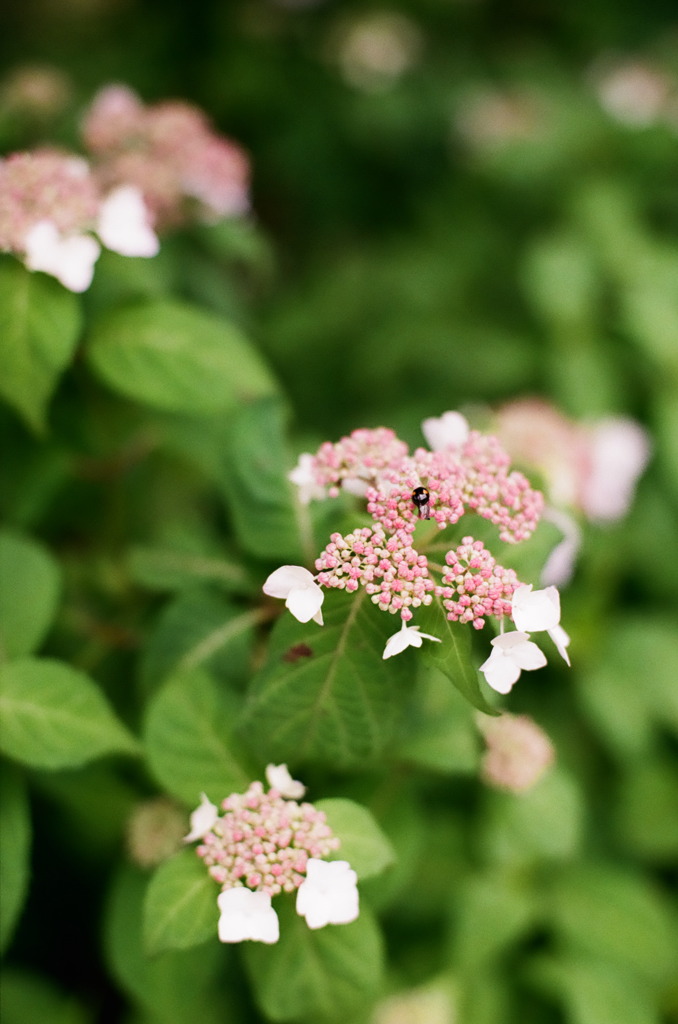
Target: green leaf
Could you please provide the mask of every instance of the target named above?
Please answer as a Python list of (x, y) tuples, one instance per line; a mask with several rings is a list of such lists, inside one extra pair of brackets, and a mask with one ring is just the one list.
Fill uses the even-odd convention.
[(455, 915), (456, 928), (455, 939), (456, 957), (462, 969), (471, 976), (490, 962), (495, 961), (502, 952), (515, 943), (529, 931), (538, 917), (538, 905), (536, 895), (529, 887), (529, 877), (520, 872), (498, 871), (466, 878), (460, 891), (459, 902)]
[(583, 810), (581, 793), (573, 779), (561, 769), (556, 768), (548, 772), (539, 783), (526, 793), (516, 794), (487, 792), (487, 810), (481, 822), (481, 841), (485, 853), (493, 861), (510, 865), (519, 865), (541, 860), (567, 860), (580, 848), (583, 830)]
[(574, 955), (535, 958), (528, 966), (528, 978), (541, 989), (560, 998), (567, 1010), (567, 1020), (573, 1024), (657, 1024), (659, 1019), (658, 1010), (647, 988), (639, 982), (637, 978), (615, 965), (611, 965), (596, 958), (581, 959)]
[(0, 903), (2, 910), (0, 917), (0, 953), (5, 953), (23, 907), (28, 888), (30, 866), (29, 861), (31, 833), (30, 811), (24, 783), (18, 771), (12, 766), (0, 763)]
[(233, 753), (230, 737), (235, 716), (236, 698), (212, 679), (206, 672), (195, 669), (180, 672), (166, 683), (150, 703), (145, 725), (144, 740), (150, 769), (164, 788), (192, 808), (198, 804), (201, 792), (206, 792), (215, 803), (232, 792), (244, 791), (250, 780)]
[(128, 555), (128, 568), (133, 579), (147, 588), (162, 591), (174, 591), (200, 583), (214, 583), (228, 592), (248, 594), (254, 589), (251, 580), (243, 566), (220, 555), (213, 555), (152, 546), (136, 545), (131, 548)]
[(270, 372), (248, 341), (235, 326), (187, 304), (164, 299), (116, 309), (100, 317), (93, 326), (88, 338), (87, 355), (94, 371), (115, 391), (157, 409), (205, 415), (222, 411), (244, 401), (275, 392), (277, 387)]
[(137, 743), (116, 717), (103, 696), (91, 679), (83, 673), (55, 660), (25, 658), (0, 667), (0, 749), (9, 756), (33, 767), (54, 769), (78, 766), (105, 754), (115, 752), (136, 753)]
[(678, 790), (678, 768), (670, 758), (662, 758), (646, 763), (635, 764), (627, 770), (621, 781), (618, 800), (615, 806), (615, 817), (617, 828), (625, 846), (636, 856), (651, 863), (669, 865), (678, 862), (678, 816), (675, 812)]
[(599, 958), (621, 965), (623, 969), (654, 983), (668, 982), (672, 978), (675, 967), (675, 951), (678, 947), (678, 935), (675, 922), (669, 915), (660, 891), (654, 889), (643, 875), (622, 870), (611, 864), (590, 863), (573, 866), (555, 878), (550, 908), (552, 925), (561, 940), (572, 949), (592, 958)]
[(381, 982), (383, 955), (381, 935), (371, 914), (363, 907), (357, 920), (349, 924), (311, 930), (295, 911), (293, 900), (279, 900), (275, 903), (280, 921), (280, 939), (275, 945), (267, 946), (257, 943), (247, 943), (243, 952), (255, 998), (265, 1015), (273, 1021), (307, 1020), (325, 1024), (352, 1020), (367, 1008), (377, 993)]
[(298, 504), (294, 487), (287, 479), (290, 462), (284, 439), (285, 431), (285, 411), (278, 399), (265, 399), (242, 408), (231, 424), (229, 453), (224, 466), (223, 484), (237, 536), (244, 547), (257, 557), (296, 564), (311, 560), (315, 555), (308, 507)]
[(328, 798), (316, 802), (316, 807), (327, 815), (328, 823), (334, 833), (341, 839), (341, 846), (332, 859), (347, 860), (361, 880), (380, 874), (395, 861), (395, 853), (390, 842), (368, 809), (350, 800), (341, 798)]
[(434, 596), (430, 605), (417, 610), (417, 624), (421, 625), (421, 631), (440, 638), (441, 643), (423, 642), (422, 655), (427, 663), (441, 670), (472, 706), (487, 714), (494, 715), (499, 714), (487, 701), (480, 688), (479, 674), (474, 664), (471, 647), (471, 638), (472, 628), (467, 624), (462, 624), (448, 620), (440, 599)]
[[(115, 877), (104, 920), (105, 928), (105, 950), (110, 972), (131, 1000), (148, 1015), (147, 1020), (155, 1024), (224, 1024), (224, 1001), (228, 999), (228, 1024), (242, 1024), (243, 1020), (238, 1008), (238, 1000), (230, 998), (227, 993), (237, 986), (237, 980), (221, 945), (216, 939), (216, 920), (214, 929), (215, 941), (190, 949), (169, 949), (149, 958), (143, 947), (142, 936), (143, 911), (147, 889), (147, 877), (138, 870), (125, 866)], [(213, 907), (216, 915), (216, 891), (212, 881), (214, 898)]]
[(208, 669), (218, 678), (230, 683), (242, 682), (248, 670), (255, 626), (260, 616), (259, 610), (240, 611), (220, 595), (200, 587), (183, 592), (163, 609), (143, 653), (141, 664), (141, 677), (145, 687), (154, 687), (176, 671), (201, 667)]
[(272, 633), (267, 664), (253, 679), (243, 714), (242, 727), (245, 737), (265, 758), (292, 764), (315, 761), (344, 767), (361, 764), (382, 752), (393, 736), (402, 714), (404, 685), (410, 677), (411, 667), (406, 654), (384, 662), (382, 656), (387, 630), (393, 631), (394, 619), (375, 609), (362, 591), (353, 595), (328, 593), (323, 608), (325, 624), (322, 628), (312, 621), (303, 625), (287, 613), (277, 622)]
[(144, 903), (143, 929), (144, 945), (149, 954), (153, 955), (167, 949), (186, 949), (216, 937), (218, 914), (217, 903), (218, 889), (203, 863), (192, 848), (183, 851), (166, 861), (157, 868), (149, 882)]
[(81, 329), (80, 300), (51, 277), (30, 272), (14, 260), (3, 260), (0, 266), (0, 334), (3, 356), (3, 368), (0, 377), (0, 393), (35, 432), (45, 432), (47, 407), (62, 372), (71, 360)]
[(2, 1024), (27, 1024), (27, 1022), (43, 1022), (51, 1024), (86, 1024), (93, 1021), (92, 1015), (69, 994), (61, 991), (48, 980), (34, 973), (14, 968), (5, 968), (0, 975), (0, 989), (2, 993)]
[(450, 687), (448, 677), (438, 669), (422, 666), (418, 674), (416, 689), (413, 693), (406, 733), (398, 749), (400, 757), (414, 764), (432, 770), (449, 774), (455, 773), (476, 774), (480, 760), (480, 746), (477, 727), (473, 718), (474, 712), (472, 707), (455, 688)]
[(29, 539), (4, 529), (0, 534), (0, 578), (3, 582), (0, 588), (0, 660), (29, 654), (39, 647), (52, 622), (56, 610), (61, 582), (59, 567), (48, 552), (40, 545)]

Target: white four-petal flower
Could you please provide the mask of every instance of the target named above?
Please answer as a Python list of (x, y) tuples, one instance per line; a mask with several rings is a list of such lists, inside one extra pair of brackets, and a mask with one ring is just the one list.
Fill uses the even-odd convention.
[(218, 924), (218, 933), (220, 941), (226, 943), (235, 943), (247, 940), (263, 942), (269, 944), (277, 942), (279, 937), (279, 924), (277, 915), (271, 904), (271, 896), (265, 893), (253, 891), (244, 887), (236, 887), (221, 892), (217, 900), (220, 913)]
[(24, 240), (26, 268), (33, 271), (41, 271), (55, 277), (65, 287), (74, 292), (84, 292), (91, 284), (95, 263), (100, 253), (100, 247), (94, 238), (87, 235), (79, 235), (61, 236), (54, 222), (47, 220), (38, 221), (27, 233)]
[(386, 643), (382, 658), (386, 659), (401, 653), (409, 646), (420, 648), (425, 638), (436, 642), (441, 642), (440, 639), (428, 634), (420, 633), (418, 626), (407, 626), (403, 619), (401, 628), (398, 632), (389, 637)]
[(531, 584), (518, 587), (512, 596), (512, 618), (518, 630), (523, 632), (548, 631), (559, 652), (569, 666), (570, 662), (566, 647), (569, 642), (569, 635), (559, 626), (560, 616), (560, 595), (555, 585), (534, 592)]
[(292, 779), (286, 764), (275, 765), (270, 763), (265, 770), (266, 778), (270, 787), (277, 790), (282, 797), (296, 800), (302, 798), (307, 788), (300, 781)]
[(286, 565), (276, 570), (268, 577), (263, 586), (264, 593), (275, 598), (285, 599), (286, 606), (298, 621), (305, 623), (312, 619), (321, 625), (323, 624), (321, 608), (324, 598), (324, 592), (315, 582), (313, 575), (305, 567)]
[(159, 252), (159, 240), (150, 225), (149, 213), (140, 190), (134, 185), (125, 185), (114, 188), (100, 205), (97, 227), (97, 232), (102, 242), (109, 249), (128, 257), (153, 257)]
[(201, 793), (201, 804), (190, 814), (190, 830), (188, 834), (183, 837), (185, 843), (189, 843), (201, 838), (210, 830), (217, 819), (218, 815), (218, 808), (212, 803), (211, 803), (205, 793)]
[(312, 858), (307, 861), (306, 878), (298, 889), (296, 907), (297, 913), (305, 918), (310, 929), (321, 928), (328, 924), (338, 924), (349, 923), (359, 916), (359, 898), (356, 873), (345, 860), (328, 862)]
[(461, 413), (454, 411), (447, 411), (438, 418), (434, 417), (428, 418), (421, 423), (422, 432), (431, 450), (436, 451), (448, 448), (459, 448), (467, 439), (469, 432), (469, 425), (466, 419)]
[(522, 670), (533, 670), (543, 667), (547, 662), (546, 657), (537, 645), (531, 641), (527, 632), (513, 631), (496, 636), (491, 642), (492, 651), (488, 659), (480, 666), (489, 686), (497, 692), (507, 694), (520, 676)]

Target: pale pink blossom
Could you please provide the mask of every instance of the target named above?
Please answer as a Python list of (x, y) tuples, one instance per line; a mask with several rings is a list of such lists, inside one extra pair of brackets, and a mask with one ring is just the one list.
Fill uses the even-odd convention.
[(401, 629), (396, 633), (389, 637), (386, 643), (382, 658), (384, 660), (401, 653), (410, 646), (417, 648), (421, 647), (423, 643), (423, 639), (428, 639), (435, 642), (442, 642), (439, 638), (433, 636), (425, 633), (419, 633), (419, 626), (408, 626), (403, 618)]
[(218, 923), (218, 933), (220, 941), (224, 943), (236, 943), (249, 940), (273, 944), (279, 940), (279, 924), (277, 915), (271, 904), (271, 897), (263, 892), (255, 892), (242, 886), (221, 891), (217, 899), (220, 915)]
[(537, 645), (531, 641), (527, 633), (520, 631), (514, 631), (499, 635), (491, 641), (492, 651), (488, 659), (480, 666), (480, 670), (485, 676), (488, 685), (498, 693), (505, 694), (511, 690), (523, 670), (536, 670), (546, 665), (547, 659)]
[(341, 924), (353, 922), (359, 916), (359, 896), (357, 888), (357, 875), (346, 861), (336, 861), (328, 862), (316, 859), (309, 859), (307, 866), (306, 879), (301, 885), (297, 893), (296, 909), (299, 915), (305, 917), (307, 925), (312, 929), (317, 929), (330, 924)]
[(308, 570), (299, 566), (285, 565), (274, 571), (267, 579), (263, 586), (263, 591), (269, 596), (285, 600), (286, 606), (298, 621), (305, 623), (312, 619), (319, 624), (323, 624), (321, 607), (324, 600), (324, 593)]
[(650, 458), (651, 446), (647, 433), (640, 425), (629, 419), (621, 417), (611, 417), (602, 420), (592, 426), (589, 432), (590, 443), (588, 472), (583, 484), (581, 500), (585, 514), (594, 521), (614, 521), (625, 515), (631, 504), (637, 480), (645, 468)]
[(553, 763), (555, 756), (554, 747), (546, 733), (530, 718), (524, 715), (516, 716), (507, 713), (497, 717), (478, 715), (476, 720), (487, 745), (487, 749), (482, 759), (481, 774), (484, 781), (490, 785), (516, 793), (523, 793), (534, 787)]

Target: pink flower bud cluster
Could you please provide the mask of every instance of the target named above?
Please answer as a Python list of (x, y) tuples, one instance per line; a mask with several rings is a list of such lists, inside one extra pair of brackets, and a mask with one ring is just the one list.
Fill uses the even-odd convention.
[(330, 488), (329, 493), (332, 498), (338, 495), (340, 486), (344, 481), (357, 482), (365, 487), (374, 484), (381, 471), (388, 467), (398, 468), (403, 458), (407, 456), (407, 445), (399, 439), (391, 429), (382, 427), (374, 429), (358, 429), (336, 443), (325, 442), (313, 458), (312, 469), (316, 483), (320, 486)]
[(421, 485), (429, 490), (428, 516), (442, 529), (448, 524), (456, 523), (463, 515), (465, 510), (462, 498), (465, 476), (463, 468), (455, 454), (446, 450), (433, 452), (420, 448), (413, 455), (402, 458), (397, 466), (386, 470), (380, 476), (378, 484), (367, 491), (368, 511), (388, 532), (401, 530), (413, 532), (420, 515), (412, 501), (412, 490)]
[(412, 618), (412, 609), (431, 603), (435, 582), (429, 577), (427, 559), (410, 545), (411, 537), (407, 532), (399, 531), (388, 537), (379, 525), (374, 531), (369, 527), (358, 529), (344, 537), (338, 533), (332, 534), (330, 542), (316, 561), (317, 581), (321, 586), (355, 591), (362, 585), (378, 607), (393, 614), (399, 612), (404, 622)]
[(249, 161), (239, 146), (214, 132), (204, 114), (197, 108), (184, 102), (170, 101), (146, 106), (132, 90), (119, 84), (105, 88), (95, 97), (83, 120), (82, 131), (85, 145), (92, 155), (98, 175), (107, 188), (123, 183), (135, 185), (140, 189), (151, 212), (155, 226), (164, 227), (183, 223), (193, 215), (202, 220), (209, 221), (246, 212), (249, 204)]
[(449, 620), (465, 623), (470, 622), (477, 629), (483, 628), (487, 615), (511, 617), (511, 597), (520, 584), (514, 570), (500, 567), (481, 541), (465, 536), (460, 546), (446, 554), (447, 569), (442, 576), (442, 585), (435, 590), (441, 597)]
[(31, 228), (41, 221), (51, 221), (63, 235), (79, 235), (92, 229), (96, 221), (100, 202), (99, 190), (86, 161), (73, 155), (46, 148), (32, 151), (15, 153), (0, 161), (0, 249), (19, 254), (25, 253), (25, 239)]
[(293, 892), (304, 882), (308, 859), (324, 859), (341, 844), (327, 823), (325, 814), (309, 803), (283, 798), (279, 790), (272, 788), (266, 793), (259, 781), (252, 783), (244, 794), (233, 794), (222, 802), (223, 814), (217, 818), (198, 846), (196, 852), (206, 864), (210, 874), (224, 889), (244, 887), (273, 896), (283, 891)]

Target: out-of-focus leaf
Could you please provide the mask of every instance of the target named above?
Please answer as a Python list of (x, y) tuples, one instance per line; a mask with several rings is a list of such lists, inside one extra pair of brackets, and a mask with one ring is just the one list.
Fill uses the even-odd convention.
[(317, 1021), (321, 1024), (332, 1024), (351, 1020), (368, 1005), (378, 992), (383, 968), (382, 940), (377, 924), (367, 908), (363, 907), (357, 920), (347, 925), (331, 925), (315, 930), (308, 929), (304, 919), (295, 914), (292, 900), (278, 900), (276, 906), (280, 921), (280, 939), (276, 944), (268, 946), (249, 942), (244, 949), (245, 962), (256, 1001), (270, 1020), (278, 1022), (297, 1020)]
[(539, 919), (538, 896), (530, 885), (530, 877), (523, 874), (499, 871), (465, 878), (454, 917), (456, 959), (464, 972), (471, 976), (486, 964), (495, 960), (503, 952), (528, 932)]
[(28, 888), (31, 829), (30, 815), (26, 790), (18, 770), (8, 764), (0, 764), (0, 903), (2, 907), (0, 918), (0, 953), (4, 953), (9, 943), (23, 907)]
[(499, 863), (519, 865), (537, 860), (567, 860), (577, 851), (581, 843), (583, 828), (583, 814), (582, 795), (574, 780), (561, 769), (551, 771), (529, 791), (521, 794), (487, 793), (488, 806), (481, 824), (481, 843), (486, 856)]
[(399, 756), (418, 766), (446, 773), (468, 773), (477, 771), (480, 757), (480, 745), (478, 739), (478, 731), (474, 723), (472, 706), (449, 683), (448, 677), (439, 669), (424, 666), (419, 670), (406, 730), (399, 746)]
[(260, 357), (236, 327), (201, 310), (179, 302), (159, 300), (116, 309), (101, 316), (90, 329), (87, 345), (87, 354), (93, 369), (108, 385), (121, 394), (161, 410), (198, 414), (216, 413), (232, 407), (239, 402), (274, 393), (277, 385)]
[(403, 686), (411, 673), (406, 654), (386, 661), (382, 659), (386, 628), (393, 625), (393, 618), (377, 611), (362, 592), (353, 595), (329, 593), (323, 606), (325, 624), (322, 628), (312, 621), (301, 625), (288, 613), (279, 620), (272, 632), (267, 663), (253, 679), (240, 724), (247, 740), (267, 758), (295, 765), (312, 761), (341, 766), (357, 765), (374, 759), (392, 739), (403, 711)]
[(81, 329), (81, 316), (78, 298), (51, 277), (30, 272), (13, 259), (4, 259), (0, 265), (0, 336), (2, 340), (2, 371), (0, 375), (0, 393), (36, 433), (45, 432), (47, 407), (62, 372), (71, 360)]
[(219, 889), (207, 871), (205, 866), (192, 848), (183, 851), (161, 864), (154, 873), (145, 892), (143, 925), (144, 945), (150, 956), (168, 949), (186, 949), (216, 937), (218, 912), (216, 901)]
[(380, 874), (395, 861), (395, 853), (389, 841), (368, 809), (353, 801), (341, 798), (328, 798), (316, 802), (316, 807), (327, 815), (328, 823), (334, 832), (341, 840), (341, 846), (332, 859), (347, 860), (356, 872), (360, 880)]
[(55, 660), (31, 658), (24, 658), (0, 667), (0, 750), (22, 763), (38, 768), (61, 768), (78, 766), (105, 754), (117, 752), (132, 754), (137, 752), (137, 742), (116, 717), (96, 685), (83, 673)]
[(590, 246), (572, 234), (564, 234), (543, 238), (533, 243), (528, 252), (523, 275), (528, 297), (545, 320), (559, 326), (575, 324), (579, 326), (591, 323), (597, 303), (600, 283)]
[(212, 583), (229, 592), (238, 593), (249, 593), (252, 588), (252, 583), (242, 565), (223, 556), (184, 551), (157, 546), (134, 545), (129, 551), (128, 560), (129, 571), (135, 581), (151, 589), (163, 591), (179, 590), (197, 583)]
[(0, 612), (0, 659), (17, 657), (31, 653), (39, 647), (52, 622), (58, 600), (61, 580), (59, 568), (51, 556), (42, 546), (31, 540), (4, 529), (0, 534)]
[(238, 1000), (229, 998), (227, 986), (222, 993), (218, 987), (220, 981), (233, 984), (233, 978), (224, 957), (224, 951), (217, 940), (208, 942), (195, 949), (170, 949), (149, 957), (144, 951), (142, 939), (143, 906), (146, 897), (147, 879), (142, 873), (130, 868), (122, 868), (115, 878), (104, 919), (105, 929), (105, 950), (110, 972), (136, 1005), (148, 1014), (148, 1021), (154, 1024), (194, 1024), (198, 1020), (207, 1024), (223, 1024), (223, 1000), (228, 999), (229, 1024), (242, 1024)]
[(230, 738), (234, 724), (237, 704), (234, 695), (218, 685), (206, 671), (194, 669), (177, 672), (150, 701), (144, 732), (144, 741), (150, 769), (166, 790), (191, 807), (198, 806), (201, 792), (206, 792), (215, 803), (232, 792), (243, 791), (249, 783), (248, 775), (234, 754)]
[(555, 878), (549, 907), (552, 927), (569, 948), (586, 956), (618, 964), (620, 969), (648, 982), (658, 984), (669, 981), (673, 976), (678, 939), (676, 923), (670, 916), (660, 893), (641, 874), (624, 871), (613, 865), (592, 862), (576, 865), (564, 870)]
[(528, 978), (540, 989), (559, 999), (566, 1008), (567, 1020), (575, 1024), (657, 1024), (658, 1018), (656, 1006), (649, 990), (638, 979), (617, 965), (612, 965), (599, 958), (582, 959), (568, 954), (555, 957), (535, 957), (528, 967)]
[(2, 1016), (3, 1024), (24, 1024), (41, 1021), (51, 1024), (90, 1024), (94, 1019), (89, 1011), (71, 995), (61, 991), (50, 981), (37, 974), (14, 968), (5, 968), (0, 975), (0, 987), (2, 991)]
[(615, 817), (619, 833), (626, 847), (636, 856), (652, 863), (669, 865), (678, 861), (678, 814), (675, 809), (678, 802), (678, 769), (672, 761), (656, 759), (648, 763), (635, 764), (627, 770), (619, 789), (618, 801), (615, 805)]
[(203, 588), (195, 587), (181, 593), (163, 609), (146, 645), (141, 660), (141, 679), (146, 689), (154, 687), (176, 671), (202, 667), (210, 670), (217, 677), (232, 683), (241, 682), (248, 667), (254, 628), (260, 614), (255, 610), (240, 610), (219, 594)]
[(462, 624), (448, 620), (440, 599), (434, 596), (430, 605), (417, 610), (417, 622), (423, 632), (439, 638), (442, 642), (436, 643), (424, 640), (422, 656), (426, 662), (445, 673), (453, 684), (466, 699), (477, 709), (491, 715), (499, 714), (488, 702), (481, 690), (478, 673), (471, 650), (471, 640), (472, 628), (467, 624)]
[(282, 563), (299, 564), (312, 559), (316, 554), (308, 508), (297, 501), (294, 486), (288, 481), (289, 459), (284, 441), (285, 412), (280, 400), (266, 399), (244, 407), (235, 417), (231, 427), (229, 452), (224, 464), (222, 487), (227, 498), (236, 533), (244, 547), (257, 557), (275, 559)]

